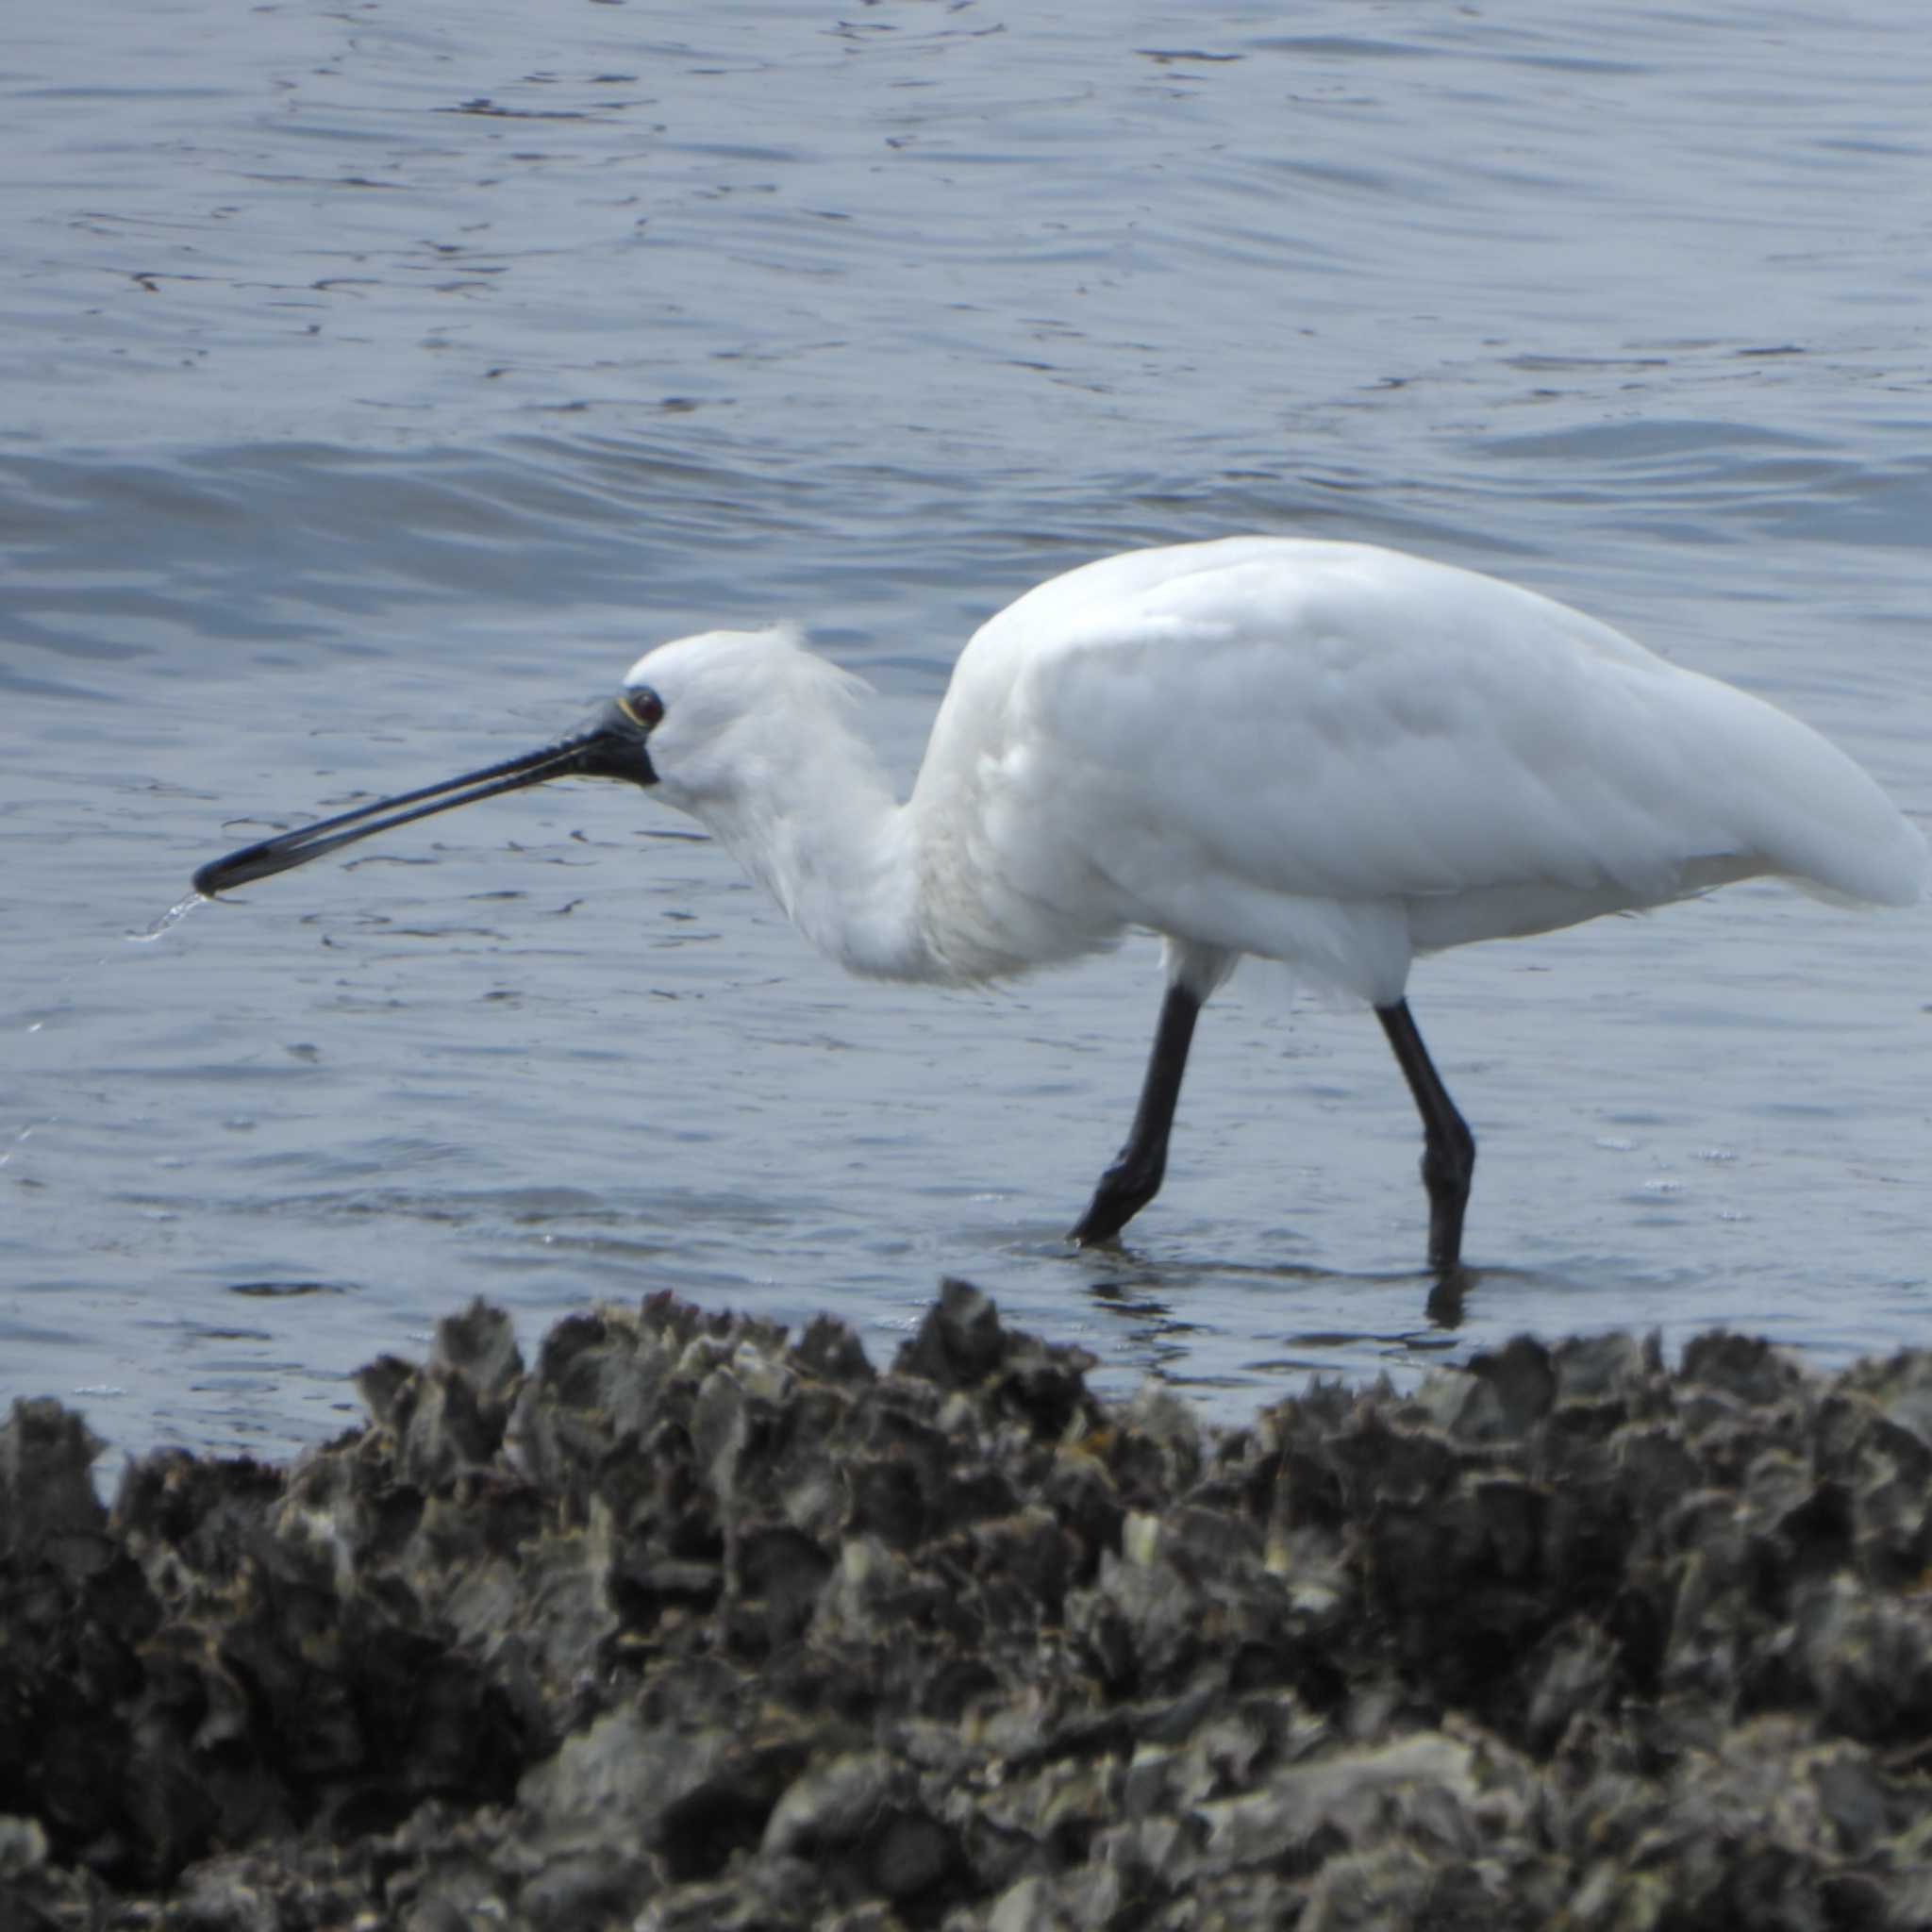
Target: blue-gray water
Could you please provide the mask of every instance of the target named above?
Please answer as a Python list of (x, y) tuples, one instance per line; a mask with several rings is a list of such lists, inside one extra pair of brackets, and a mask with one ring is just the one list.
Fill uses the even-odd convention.
[(74, 1397), (124, 1450), (165, 1441), (282, 1454), (354, 1413), (343, 1373), (479, 1290), (511, 1306), (531, 1339), (560, 1310), (662, 1288), (795, 1321), (829, 1306), (886, 1353), (946, 1272), (982, 1282), (1021, 1320), (1092, 1348), (1116, 1389), (1152, 1369), (1229, 1416), (1320, 1370), (1400, 1374), (1516, 1331), (1732, 1322), (1834, 1359), (1927, 1337), (1928, 918), (1841, 914), (1771, 887), (1424, 964), (1412, 1005), (1482, 1144), (1459, 1326), (1427, 1305), (1415, 1116), (1377, 1027), (1245, 974), (1204, 1020), (1167, 1189), (1121, 1257), (1073, 1255), (1059, 1240), (1126, 1125), (1159, 991), (1151, 941), (1069, 974), (974, 997), (852, 984), (810, 955), (716, 850), (615, 787), (558, 787), (439, 821), (151, 929), (204, 858), (361, 791), (411, 786), (521, 749), (572, 724), (647, 643), (688, 628), (793, 616), (881, 691), (876, 727), (903, 774), (974, 622), (1052, 571), (1132, 544), (1257, 529), (1370, 538), (1520, 578), (1798, 710), (1925, 816), (1932, 508), (1932, 41), (1916, 0), (1865, 6), (1301, 5), (744, 4), (117, 5), (24, 13), (0, 71), (7, 218), (0, 230), (0, 839), (8, 883), (0, 1022), (0, 1390)]

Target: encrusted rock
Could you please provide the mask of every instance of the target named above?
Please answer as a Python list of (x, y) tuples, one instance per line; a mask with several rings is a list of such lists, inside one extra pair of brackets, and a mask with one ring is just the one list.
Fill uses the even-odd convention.
[(358, 1379), (372, 1422), (286, 1471), (162, 1452), (130, 1467), (110, 1514), (94, 1499), (86, 1424), (53, 1402), (19, 1402), (0, 1430), (0, 1926), (289, 1931), (331, 1926), (1009, 1932), (1087, 1927), (1535, 1928), (1900, 1927), (1932, 1922), (1932, 1356), (1907, 1355), (1820, 1377), (1750, 1338), (1702, 1336), (1673, 1373), (1654, 1340), (1518, 1341), (1407, 1392), (1318, 1386), (1224, 1433), (1158, 1388), (1110, 1408), (1086, 1388), (1087, 1357), (1007, 1329), (986, 1296), (954, 1282), (883, 1373), (827, 1319), (800, 1337), (661, 1298), (563, 1321), (526, 1367), (505, 1316), (479, 1302), (441, 1325), (427, 1363), (375, 1362)]

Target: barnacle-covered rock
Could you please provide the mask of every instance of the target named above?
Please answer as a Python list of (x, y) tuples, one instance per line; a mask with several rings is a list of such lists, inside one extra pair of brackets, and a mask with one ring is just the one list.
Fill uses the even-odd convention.
[(526, 1366), (506, 1316), (479, 1303), (441, 1324), (427, 1362), (377, 1361), (358, 1380), (371, 1422), (287, 1470), (162, 1452), (130, 1467), (110, 1513), (95, 1501), (86, 1424), (53, 1402), (19, 1402), (0, 1430), (0, 1924), (284, 1932), (347, 1925), (967, 1932), (1134, 1926), (1601, 1928), (1913, 1926), (1932, 1922), (1932, 1356), (1906, 1355), (1821, 1377), (1748, 1337), (1700, 1337), (1672, 1371), (1653, 1339), (1521, 1340), (1407, 1391), (1321, 1385), (1222, 1432), (1159, 1389), (1108, 1407), (1086, 1388), (1086, 1357), (1008, 1329), (977, 1291), (949, 1282), (917, 1334), (882, 1371), (829, 1319), (799, 1336), (659, 1297), (562, 1321)]

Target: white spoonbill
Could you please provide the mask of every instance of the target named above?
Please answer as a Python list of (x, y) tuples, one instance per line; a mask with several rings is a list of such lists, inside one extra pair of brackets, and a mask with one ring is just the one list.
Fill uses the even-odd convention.
[(1166, 992), (1132, 1130), (1071, 1235), (1084, 1244), (1111, 1239), (1158, 1192), (1195, 1018), (1244, 953), (1266, 956), (1374, 1006), (1422, 1116), (1431, 1267), (1457, 1266), (1475, 1142), (1429, 1058), (1404, 993), (1416, 955), (1670, 902), (1752, 875), (1774, 874), (1837, 898), (1903, 906), (1924, 894), (1926, 843), (1849, 757), (1771, 704), (1660, 658), (1591, 617), (1507, 582), (1370, 545), (1256, 536), (1136, 551), (1091, 563), (1040, 585), (983, 625), (959, 657), (909, 799), (901, 804), (848, 716), (859, 681), (805, 649), (793, 631), (712, 632), (664, 643), (640, 658), (594, 724), (556, 745), (251, 845), (196, 874), (206, 894), (279, 871), (383, 829), (494, 793), (573, 774), (628, 779), (696, 819), (732, 851), (812, 943), (858, 974), (949, 985), (982, 983), (1091, 953), (1138, 926), (1163, 936)]

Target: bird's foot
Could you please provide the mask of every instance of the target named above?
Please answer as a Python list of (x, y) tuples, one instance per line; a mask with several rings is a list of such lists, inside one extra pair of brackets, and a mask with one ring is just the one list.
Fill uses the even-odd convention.
[(1077, 1245), (1091, 1246), (1114, 1240), (1129, 1220), (1153, 1199), (1161, 1182), (1161, 1166), (1150, 1167), (1124, 1157), (1103, 1174), (1088, 1209), (1067, 1237)]
[(1454, 1329), (1461, 1325), (1466, 1295), (1474, 1284), (1475, 1276), (1458, 1262), (1445, 1269), (1437, 1269), (1425, 1304), (1425, 1314), (1431, 1324), (1440, 1328)]

